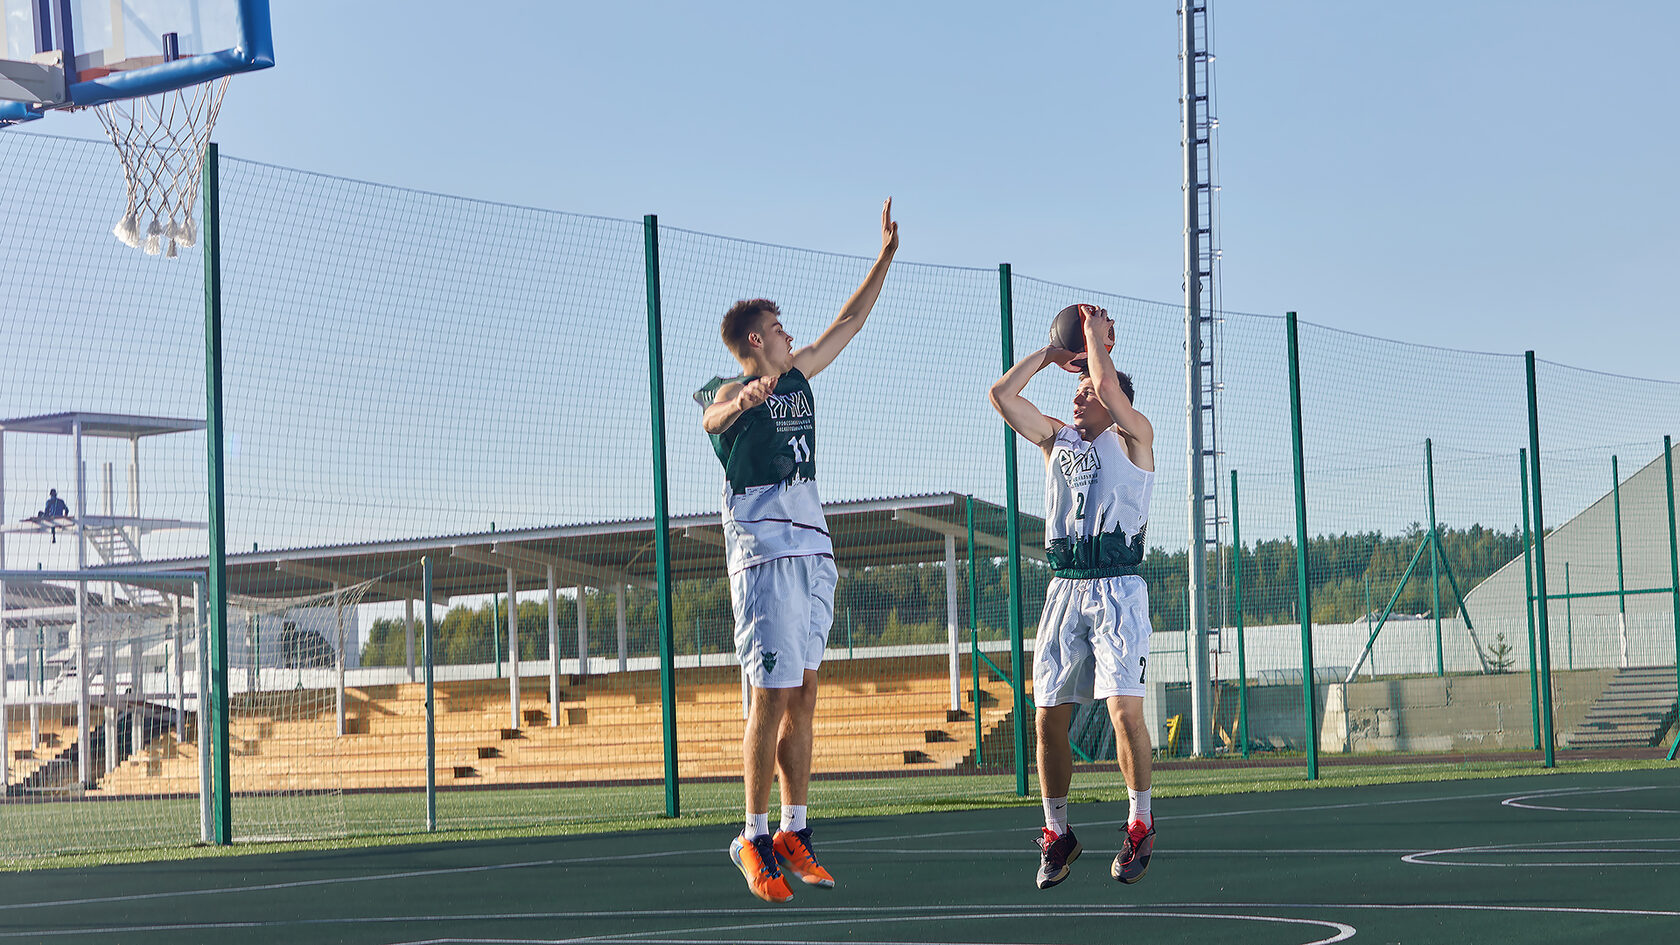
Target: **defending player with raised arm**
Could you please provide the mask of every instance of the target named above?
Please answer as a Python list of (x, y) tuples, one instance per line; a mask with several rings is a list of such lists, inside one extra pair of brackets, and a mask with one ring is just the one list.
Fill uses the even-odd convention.
[(1110, 875), (1124, 884), (1139, 881), (1149, 865), (1155, 834), (1150, 804), (1151, 740), (1143, 715), (1144, 682), (1151, 629), (1147, 588), (1137, 571), (1145, 550), (1145, 534), (1154, 476), (1152, 425), (1133, 405), (1131, 379), (1116, 369), (1107, 349), (1113, 340), (1113, 321), (1097, 306), (1080, 306), (1088, 362), (1076, 387), (1071, 424), (1049, 418), (1021, 395), (1028, 381), (1050, 363), (1074, 370), (1078, 354), (1052, 345), (1026, 356), (991, 386), (991, 402), (1009, 425), (1043, 451), (1046, 464), (1046, 554), (1053, 571), (1036, 637), (1034, 667), (1039, 780), (1045, 815), (1036, 885), (1043, 890), (1062, 882), (1083, 849), (1068, 824), (1067, 797), (1073, 769), (1069, 731), (1075, 705), (1104, 699), (1116, 734), (1117, 753), (1130, 800), (1129, 818)]
[[(731, 842), (730, 855), (755, 896), (780, 903), (793, 898), (782, 868), (808, 885), (832, 889), (835, 879), (816, 859), (806, 818), (817, 678), (832, 620), (837, 570), (816, 483), (814, 399), (808, 380), (830, 365), (863, 327), (881, 291), (899, 242), (889, 197), (881, 213), (881, 250), (865, 279), (813, 343), (796, 350), (775, 303), (763, 298), (737, 302), (724, 317), (721, 330), (724, 342), (742, 366), (743, 377), (716, 381), (695, 395), (705, 407), (702, 424), (726, 473), (722, 512), (738, 658), (752, 690), (743, 740), (745, 827)], [(781, 829), (770, 835), (768, 813), (772, 776), (780, 775)]]

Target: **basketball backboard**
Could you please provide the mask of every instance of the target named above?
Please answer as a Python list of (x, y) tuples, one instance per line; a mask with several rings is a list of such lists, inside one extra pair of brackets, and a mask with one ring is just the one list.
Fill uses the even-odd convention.
[(84, 107), (184, 88), (217, 78), (273, 65), (268, 0), (0, 0), (0, 126), (39, 118), (47, 109)]

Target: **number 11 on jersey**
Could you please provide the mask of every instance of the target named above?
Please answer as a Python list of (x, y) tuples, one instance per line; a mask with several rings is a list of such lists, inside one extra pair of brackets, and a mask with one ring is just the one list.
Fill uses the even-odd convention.
[(812, 453), (805, 435), (799, 435), (788, 440), (789, 445), (793, 452), (794, 462), (807, 462), (812, 460)]

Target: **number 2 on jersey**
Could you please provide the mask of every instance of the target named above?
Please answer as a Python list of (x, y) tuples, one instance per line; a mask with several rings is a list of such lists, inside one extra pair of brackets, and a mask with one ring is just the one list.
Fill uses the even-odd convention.
[(1076, 519), (1083, 519), (1085, 516), (1085, 506), (1086, 496), (1083, 492), (1076, 494)]
[(793, 452), (794, 462), (806, 462), (811, 461), (813, 455), (805, 435), (799, 435), (788, 440), (789, 445)]

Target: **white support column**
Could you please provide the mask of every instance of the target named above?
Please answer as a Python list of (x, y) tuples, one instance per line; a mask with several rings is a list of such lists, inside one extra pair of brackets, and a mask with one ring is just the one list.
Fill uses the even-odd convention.
[(105, 745), (105, 770), (107, 774), (117, 768), (118, 758), (118, 742), (116, 701), (117, 697), (117, 647), (115, 643), (107, 641), (103, 648), (103, 718)]
[(4, 584), (0, 581), (0, 791), (10, 786), (9, 772), (12, 756), (9, 744), (7, 687), (8, 671), (11, 648), (11, 636), (4, 617)]
[(414, 682), (416, 677), (415, 650), (415, 641), (414, 602), (412, 598), (405, 598), (405, 664), (409, 681)]
[[(88, 675), (86, 609), (87, 581), (77, 581), (75, 640), (78, 695), (78, 776), (84, 786), (92, 786), (91, 771), (91, 711)], [(82, 439), (82, 424), (79, 418), (72, 422), (74, 446), (76, 505), (76, 555), (78, 571), (86, 568), (85, 520), (86, 514), (86, 473)]]
[(506, 570), (507, 584), (507, 629), (510, 700), (510, 728), (521, 729), (519, 648), (516, 573), (511, 567)]
[[(26, 668), (27, 679), (26, 692), (32, 695), (38, 695), (43, 687), (36, 681), (42, 672), (43, 656), (41, 648), (39, 625), (34, 618), (30, 618), (25, 628)], [(30, 744), (30, 751), (38, 749), (40, 742), (40, 704), (32, 699), (29, 706)]]
[(949, 657), (950, 709), (955, 710), (961, 709), (961, 676), (959, 656), (958, 629), (956, 546), (954, 535), (946, 534), (945, 539), (945, 583)]
[(626, 608), (626, 585), (618, 584), (615, 589), (618, 666), (619, 672), (626, 672), (628, 656)]
[(194, 630), (196, 639), (197, 667), (196, 697), (198, 722), (196, 728), (199, 768), (200, 814), (201, 842), (207, 844), (211, 841), (212, 823), (212, 809), (210, 731), (210, 716), (208, 692), (209, 666), (209, 648), (207, 644), (207, 586), (194, 581), (193, 595)]
[[(139, 436), (130, 436), (131, 442), (129, 476), (129, 514), (137, 519), (141, 516), (139, 478)], [(137, 524), (133, 530), (132, 539), (137, 559), (143, 559), (140, 549), (143, 532)]]
[(179, 594), (172, 595), (173, 629), (173, 659), (175, 703), (175, 736), (177, 744), (185, 741), (185, 715), (184, 646), (181, 622), (181, 598)]
[(133, 707), (131, 713), (131, 752), (137, 755), (144, 745), (146, 692), (144, 684), (144, 641), (142, 637), (136, 636), (131, 639), (131, 667), (132, 677), (130, 705)]
[[(10, 786), (9, 771), (12, 756), (9, 746), (9, 735), (7, 723), (7, 713), (8, 645), (11, 641), (5, 620), (5, 583), (0, 580), (0, 754), (0, 791)], [(0, 525), (5, 522), (4, 503), (4, 428), (0, 426)], [(0, 532), (0, 570), (5, 569), (5, 534)], [(26, 675), (26, 693), (28, 690), (28, 680)]]
[(560, 688), (560, 658), (558, 637), (557, 598), (556, 572), (553, 565), (548, 565), (546, 569), (548, 650), (550, 654), (549, 691), (549, 725), (553, 727), (558, 725)]
[(577, 649), (578, 655), (578, 672), (580, 676), (589, 676), (589, 651), (587, 605), (584, 586), (580, 584), (575, 587), (576, 595)]
[(337, 736), (343, 736), (346, 732), (345, 663), (344, 645), (345, 641), (343, 610), (340, 585), (334, 583), (333, 588), (333, 595), (337, 632), (337, 641), (335, 649), (335, 672), (336, 676), (335, 689), (337, 727)]

